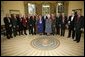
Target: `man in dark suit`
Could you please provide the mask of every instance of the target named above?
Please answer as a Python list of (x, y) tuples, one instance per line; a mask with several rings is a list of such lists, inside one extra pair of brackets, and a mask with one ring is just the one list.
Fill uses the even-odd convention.
[(57, 13), (56, 20), (56, 30), (57, 34), (60, 34), (60, 15), (61, 14)]
[(29, 23), (28, 22), (29, 30), (29, 34), (32, 34), (33, 36), (33, 24), (34, 26), (33, 18), (34, 17), (30, 16)]
[(45, 36), (45, 26), (46, 16), (42, 16), (42, 21), (43, 19), (42, 23), (43, 21), (43, 33)]
[(36, 34), (36, 16), (33, 16), (33, 26), (34, 30), (33, 34), (37, 35)]
[(13, 34), (15, 38), (17, 34), (17, 19), (15, 15), (16, 14), (12, 14), (11, 16), (12, 24), (13, 28), (12, 26), (13, 30)]
[(68, 23), (68, 27), (69, 25), (68, 30), (68, 38), (71, 37), (71, 32), (72, 34), (72, 39), (74, 39), (75, 33), (74, 28), (74, 24), (75, 16), (73, 11), (70, 17), (69, 15)]
[(12, 21), (10, 17), (9, 18), (9, 14), (6, 14), (6, 17), (4, 17), (5, 28), (6, 30), (6, 35), (8, 39), (13, 38), (12, 35)]
[(83, 21), (84, 17), (80, 14), (80, 9), (79, 11), (78, 9), (77, 14), (75, 18), (75, 28), (74, 26), (76, 36), (74, 41), (77, 41), (77, 43), (80, 42), (81, 34), (81, 29), (82, 29), (84, 24)]
[(63, 12), (61, 16), (60, 17), (61, 22), (60, 20), (61, 26), (61, 36), (64, 36), (65, 32), (66, 25), (67, 23), (67, 18), (64, 14)]
[(23, 29), (23, 26), (21, 20), (22, 22), (22, 18), (20, 13), (19, 15), (16, 16), (17, 20), (17, 30), (19, 33), (19, 35), (23, 35), (23, 31), (22, 33)]

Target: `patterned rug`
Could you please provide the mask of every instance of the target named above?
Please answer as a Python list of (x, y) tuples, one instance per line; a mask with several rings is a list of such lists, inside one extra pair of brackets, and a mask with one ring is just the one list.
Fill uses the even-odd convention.
[(60, 45), (60, 41), (55, 38), (48, 36), (44, 36), (46, 37), (40, 37), (35, 39), (31, 41), (31, 45), (35, 48), (42, 50), (51, 50), (56, 48)]

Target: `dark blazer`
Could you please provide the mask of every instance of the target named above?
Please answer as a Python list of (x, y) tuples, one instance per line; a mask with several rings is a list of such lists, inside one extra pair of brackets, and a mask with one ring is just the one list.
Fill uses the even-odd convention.
[(19, 28), (19, 30), (23, 30), (23, 29), (22, 20), (21, 22), (22, 17), (20, 18), (21, 17), (17, 17), (17, 25)]
[(77, 15), (75, 18), (75, 26), (76, 30), (81, 30), (79, 29), (83, 28), (84, 24), (84, 16), (80, 16), (79, 19), (78, 23), (77, 20)]
[[(7, 28), (11, 27), (10, 26), (10, 24), (12, 28), (12, 21), (10, 17), (5, 17), (4, 17), (4, 21), (6, 29)], [(9, 20), (7, 19), (9, 18)], [(10, 20), (10, 22), (8, 21)]]
[(63, 17), (61, 15), (60, 17), (60, 21), (61, 27), (65, 27), (65, 26), (67, 23), (67, 16), (64, 17), (64, 24), (63, 21), (62, 23)]
[(60, 24), (61, 23), (60, 16), (58, 17), (56, 17), (56, 26), (57, 28)]
[(70, 23), (68, 23), (69, 27), (70, 28), (74, 28), (74, 27), (75, 23), (74, 25), (75, 15), (72, 21), (71, 20), (72, 15), (71, 17), (70, 15), (68, 21), (70, 21)]
[(45, 30), (45, 24), (46, 18), (45, 20), (44, 16), (42, 16), (43, 28), (44, 32)]
[(16, 17), (17, 19), (17, 25), (20, 26), (20, 17)]
[(34, 16), (33, 22), (33, 26), (37, 25), (36, 24), (36, 16)]
[(15, 29), (17, 26), (17, 19), (13, 18), (11, 18), (12, 22), (13, 29), (15, 25)]
[(28, 25), (31, 26), (35, 25), (34, 24), (34, 22), (32, 16), (31, 16), (29, 20), (29, 21)]

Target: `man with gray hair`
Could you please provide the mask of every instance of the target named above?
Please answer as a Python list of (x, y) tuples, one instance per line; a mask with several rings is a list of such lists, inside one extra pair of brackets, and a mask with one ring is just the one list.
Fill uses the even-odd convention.
[(68, 38), (71, 37), (71, 33), (72, 35), (72, 39), (74, 39), (75, 34), (74, 27), (75, 23), (74, 25), (75, 16), (73, 10), (70, 16), (69, 15), (68, 24)]
[(8, 39), (13, 38), (12, 35), (12, 21), (10, 17), (9, 18), (9, 14), (6, 14), (6, 17), (4, 17), (5, 28), (6, 30), (6, 35)]

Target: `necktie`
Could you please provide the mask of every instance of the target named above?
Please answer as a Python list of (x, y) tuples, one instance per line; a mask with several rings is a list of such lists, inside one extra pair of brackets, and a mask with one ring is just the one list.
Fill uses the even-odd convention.
[(62, 22), (63, 20), (63, 24), (64, 22), (64, 15), (62, 19), (63, 19)]
[(77, 18), (77, 22), (79, 22), (79, 15)]
[(8, 20), (10, 24), (10, 20), (8, 16)]

